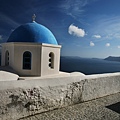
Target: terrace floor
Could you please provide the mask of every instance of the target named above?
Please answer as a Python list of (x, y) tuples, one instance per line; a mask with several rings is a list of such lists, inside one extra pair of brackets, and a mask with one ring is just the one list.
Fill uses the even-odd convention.
[(67, 107), (51, 111), (35, 115), (20, 119), (21, 120), (120, 120), (120, 93), (117, 93), (109, 96), (107, 96), (94, 100), (82, 103)]

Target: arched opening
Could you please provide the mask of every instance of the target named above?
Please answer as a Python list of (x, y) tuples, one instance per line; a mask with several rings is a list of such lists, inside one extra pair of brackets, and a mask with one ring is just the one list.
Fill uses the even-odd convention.
[(5, 53), (5, 66), (9, 66), (9, 52), (8, 49)]
[(32, 57), (31, 52), (27, 51), (23, 53), (23, 69), (25, 69), (30, 70), (31, 68), (31, 59)]
[(53, 69), (54, 69), (54, 54), (55, 53), (51, 52), (49, 54), (49, 67)]

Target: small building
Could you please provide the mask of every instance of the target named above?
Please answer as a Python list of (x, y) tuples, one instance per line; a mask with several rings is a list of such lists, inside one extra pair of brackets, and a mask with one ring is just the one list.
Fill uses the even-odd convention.
[(61, 47), (60, 44), (59, 46), (55, 37), (49, 29), (44, 26), (40, 24), (39, 24), (33, 20), (33, 22), (22, 25), (17, 28), (12, 32), (7, 41), (7, 42), (2, 44), (2, 58), (1, 65), (4, 66), (8, 66), (12, 68), (19, 76), (43, 76), (50, 75), (59, 74), (60, 55), (60, 51)]

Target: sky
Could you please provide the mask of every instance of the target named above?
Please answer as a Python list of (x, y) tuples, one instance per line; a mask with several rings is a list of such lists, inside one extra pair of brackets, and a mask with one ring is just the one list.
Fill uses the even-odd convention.
[(18, 0), (0, 0), (0, 43), (6, 42), (9, 36), (12, 32), (16, 28), (21, 25), (32, 21), (32, 15), (35, 14), (36, 16), (36, 22), (41, 24), (45, 26), (52, 31), (57, 40), (59, 45), (62, 45), (61, 54), (63, 56), (76, 56), (88, 58), (105, 58), (109, 56), (120, 56), (120, 0)]

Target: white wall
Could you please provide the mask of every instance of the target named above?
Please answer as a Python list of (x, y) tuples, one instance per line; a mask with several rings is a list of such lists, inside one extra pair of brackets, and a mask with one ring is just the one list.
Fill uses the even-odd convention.
[[(6, 43), (2, 44), (2, 66), (5, 66), (5, 53), (7, 49), (9, 52), (9, 62), (10, 62), (9, 66), (13, 68), (16, 72), (18, 75), (23, 76), (44, 76), (48, 75), (59, 74), (60, 55), (60, 50), (61, 46), (55, 45), (46, 44), (30, 43), (21, 43), (18, 42), (14, 43)], [(26, 50), (27, 51), (31, 52), (32, 56), (31, 65), (31, 69), (29, 70), (23, 69), (23, 54)], [(53, 52), (55, 56), (54, 63), (54, 69), (50, 69), (49, 65), (49, 53), (52, 52)]]
[[(41, 63), (41, 76), (50, 75), (55, 74), (59, 74), (60, 59), (60, 50), (61, 46), (55, 46), (57, 45), (49, 46), (51, 45), (42, 44), (42, 48)], [(50, 68), (49, 65), (50, 61), (49, 63), (49, 57), (50, 59), (49, 54), (50, 53), (52, 52), (54, 55), (54, 68)]]
[(34, 80), (24, 80), (5, 82), (0, 82), (0, 107), (3, 109), (0, 109), (0, 118), (4, 120), (6, 119), (11, 120), (15, 120), (20, 118), (24, 116), (34, 115), (34, 114), (43, 112), (71, 105), (94, 99), (108, 95), (113, 94), (120, 92), (120, 73), (110, 73), (112, 74), (108, 74), (92, 75), (86, 76), (78, 74), (79, 75), (73, 74), (71, 74), (66, 77), (65, 77), (43, 78)]

